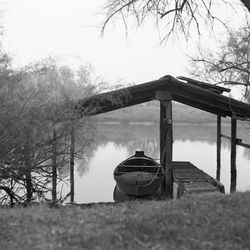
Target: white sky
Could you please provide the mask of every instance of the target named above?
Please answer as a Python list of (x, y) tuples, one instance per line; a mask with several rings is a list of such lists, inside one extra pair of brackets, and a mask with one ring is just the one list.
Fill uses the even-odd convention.
[(14, 63), (17, 65), (23, 65), (35, 60), (51, 56), (59, 57), (63, 65), (64, 64), (74, 65), (87, 62), (94, 66), (97, 74), (103, 76), (111, 85), (119, 81), (140, 83), (160, 78), (163, 75), (170, 74), (174, 76), (181, 75), (187, 75), (188, 61), (185, 55), (195, 50), (196, 42), (190, 42), (189, 46), (180, 44), (177, 40), (175, 44), (170, 40), (167, 44), (160, 46), (158, 33), (154, 26), (146, 25), (140, 29), (130, 31), (128, 38), (126, 40), (124, 30), (116, 23), (106, 31), (104, 37), (100, 37), (100, 29), (96, 28), (103, 20), (103, 15), (97, 13), (102, 11), (102, 6), (106, 0), (93, 0), (89, 1), (79, 0), (0, 0), (0, 8), (6, 9), (2, 16), (2, 22), (4, 25), (4, 32), (3, 47), (9, 51), (14, 57)]

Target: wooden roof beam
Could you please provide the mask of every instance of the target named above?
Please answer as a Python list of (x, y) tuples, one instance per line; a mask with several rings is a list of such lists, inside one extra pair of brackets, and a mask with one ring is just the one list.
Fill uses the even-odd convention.
[(212, 107), (208, 105), (204, 104), (198, 103), (192, 100), (186, 99), (183, 97), (177, 96), (179, 97), (173, 96), (173, 100), (175, 101), (186, 105), (195, 108), (211, 113), (215, 115), (219, 115), (223, 117), (225, 117), (229, 115), (229, 113), (222, 110), (218, 108)]
[(211, 84), (204, 82), (189, 78), (187, 77), (179, 76), (176, 78), (187, 82), (188, 84), (192, 84), (196, 86), (204, 88), (216, 93), (221, 94), (224, 92), (230, 92), (231, 90), (231, 89), (219, 86), (212, 84)]
[(208, 90), (203, 89), (199, 87), (190, 85), (184, 84), (175, 78), (173, 76), (171, 80), (172, 84), (171, 89), (170, 91), (177, 96), (181, 96), (198, 102), (201, 103), (206, 104), (212, 107), (218, 108), (226, 112), (230, 116), (237, 115), (241, 117), (250, 117), (250, 105), (241, 102), (231, 98), (214, 93)]

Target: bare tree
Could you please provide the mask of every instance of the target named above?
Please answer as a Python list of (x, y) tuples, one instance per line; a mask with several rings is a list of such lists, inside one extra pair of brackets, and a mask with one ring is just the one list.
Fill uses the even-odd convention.
[(249, 94), (250, 78), (250, 26), (249, 22), (246, 22), (246, 25), (240, 29), (236, 31), (230, 31), (228, 34), (227, 40), (222, 44), (217, 53), (210, 51), (204, 54), (201, 50), (196, 58), (192, 58), (192, 60), (194, 67), (192, 71), (194, 76), (200, 78), (200, 75), (208, 81), (212, 81), (218, 84), (222, 84), (232, 86), (242, 86), (245, 88), (244, 95), (244, 99), (246, 100)]
[[(87, 119), (76, 119), (74, 116), (75, 106), (78, 99), (89, 96), (95, 90), (93, 82), (96, 84), (90, 76), (87, 68), (82, 67), (79, 71), (79, 76), (76, 76), (74, 72), (69, 68), (65, 67), (61, 68), (57, 68), (53, 61), (41, 63), (16, 71), (11, 68), (10, 59), (6, 54), (0, 53), (0, 138), (1, 145), (0, 152), (0, 178), (1, 182), (0, 195), (0, 204), (7, 202), (13, 205), (14, 201), (30, 203), (33, 199), (38, 201), (48, 198), (47, 192), (51, 192), (52, 196), (52, 201), (55, 203), (60, 199), (57, 185), (62, 182), (66, 183), (68, 180), (69, 164), (71, 168), (71, 174), (74, 170), (74, 161), (75, 157), (79, 157), (79, 152), (91, 142), (91, 129), (85, 130), (85, 124)], [(78, 137), (85, 141), (80, 143)], [(71, 177), (73, 188), (73, 174)]]
[[(240, 7), (232, 0), (225, 0), (221, 1), (213, 0), (145, 0), (124, 0), (120, 1), (112, 0), (107, 0), (104, 9), (106, 13), (106, 18), (102, 27), (102, 31), (103, 33), (108, 23), (118, 17), (122, 20), (126, 29), (128, 28), (128, 21), (131, 17), (134, 18), (139, 26), (147, 19), (152, 20), (158, 25), (161, 20), (165, 25), (166, 31), (162, 41), (169, 37), (170, 34), (177, 34), (180, 32), (188, 37), (191, 27), (195, 26), (199, 34), (200, 32), (200, 24), (205, 23), (210, 24), (210, 27), (213, 27), (215, 20), (225, 25), (225, 24), (218, 14), (218, 8), (223, 8), (227, 5), (231, 6), (234, 10)], [(242, 3), (250, 12), (250, 4), (248, 0), (239, 0), (239, 3)]]

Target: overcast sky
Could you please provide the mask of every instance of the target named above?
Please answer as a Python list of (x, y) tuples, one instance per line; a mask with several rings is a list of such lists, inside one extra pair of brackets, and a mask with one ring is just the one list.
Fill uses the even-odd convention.
[[(79, 0), (12, 0), (8, 1), (0, 0), (3, 9), (2, 20), (4, 27), (3, 47), (9, 51), (14, 57), (14, 61), (15, 65), (23, 65), (35, 60), (51, 56), (55, 56), (60, 59), (62, 64), (68, 64), (72, 66), (82, 63), (90, 63), (95, 69), (97, 74), (103, 76), (111, 85), (119, 81), (140, 83), (160, 78), (162, 75), (171, 74), (174, 76), (181, 75), (188, 75), (188, 61), (186, 55), (194, 52), (197, 42), (193, 40), (188, 44), (176, 41), (174, 44), (171, 39), (167, 44), (160, 46), (158, 32), (154, 25), (146, 25), (138, 30), (136, 29), (130, 30), (127, 39), (124, 31), (118, 23), (111, 25), (102, 38), (98, 26), (104, 20), (104, 16), (102, 15), (104, 0), (93, 0), (89, 1)], [(209, 44), (209, 40), (205, 43)]]

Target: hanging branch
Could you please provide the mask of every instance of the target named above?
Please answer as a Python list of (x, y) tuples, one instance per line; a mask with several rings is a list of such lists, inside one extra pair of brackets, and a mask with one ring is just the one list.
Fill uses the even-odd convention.
[[(158, 27), (159, 22), (165, 24), (165, 34), (161, 42), (168, 38), (172, 34), (178, 35), (179, 31), (187, 38), (193, 25), (196, 27), (196, 31), (200, 34), (200, 24), (209, 24), (212, 31), (215, 21), (221, 24), (225, 27), (227, 27), (226, 23), (217, 15), (215, 9), (222, 8), (227, 5), (231, 7), (236, 12), (235, 5), (231, 1), (227, 0), (220, 1), (212, 0), (204, 1), (206, 0), (124, 0), (120, 1), (112, 0), (107, 0), (104, 9), (106, 16), (102, 25), (101, 30), (102, 34), (103, 34), (108, 24), (117, 18), (122, 18), (126, 32), (127, 34), (128, 24), (131, 17), (135, 19), (138, 26), (140, 26), (147, 19), (153, 18)], [(250, 5), (244, 1), (246, 0), (242, 0), (246, 7)], [(222, 6), (218, 6), (218, 4), (222, 4)]]

